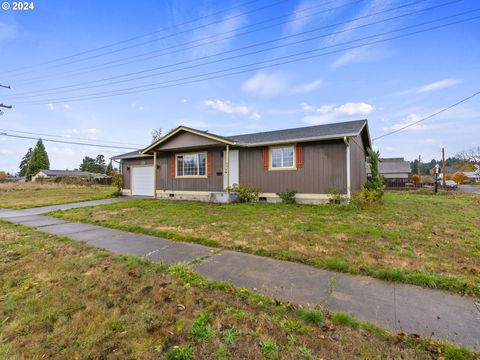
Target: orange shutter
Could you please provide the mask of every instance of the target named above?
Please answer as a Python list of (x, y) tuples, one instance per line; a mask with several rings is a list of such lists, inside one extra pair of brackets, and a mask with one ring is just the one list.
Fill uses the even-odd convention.
[(175, 165), (176, 160), (175, 155), (172, 155), (171, 173), (172, 177), (175, 177), (175, 169), (176, 163)]
[(263, 166), (265, 170), (268, 170), (269, 168), (269, 150), (268, 148), (264, 148), (263, 151)]
[(297, 168), (303, 168), (304, 166), (304, 154), (303, 147), (299, 145), (297, 145), (296, 148), (296, 164)]
[(212, 176), (213, 168), (213, 156), (211, 151), (207, 152), (207, 177), (208, 177)]

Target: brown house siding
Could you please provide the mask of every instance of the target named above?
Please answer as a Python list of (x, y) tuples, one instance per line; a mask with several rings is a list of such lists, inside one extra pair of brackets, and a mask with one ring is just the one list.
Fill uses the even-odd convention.
[(318, 194), (327, 194), (330, 188), (335, 188), (342, 193), (346, 193), (346, 148), (343, 140), (339, 141), (329, 141), (306, 143), (302, 143), (304, 154), (304, 163), (303, 167), (296, 170), (283, 170), (271, 171), (264, 169), (263, 158), (263, 147), (253, 148), (244, 148), (240, 149), (240, 183), (249, 185), (260, 190), (260, 192), (273, 193), (289, 190), (294, 190), (299, 193)]
[[(212, 155), (211, 163), (212, 163), (211, 175), (206, 178), (175, 178), (172, 174), (172, 156), (176, 153), (160, 153), (157, 157), (157, 163), (160, 167), (157, 173), (157, 190), (173, 190), (196, 191), (223, 191), (223, 180), (222, 173), (223, 169), (222, 156), (222, 150), (218, 149), (209, 149)], [(220, 172), (220, 176), (216, 174)]]
[(367, 180), (366, 171), (366, 164), (365, 166), (366, 158), (364, 144), (361, 136), (357, 136), (350, 139), (351, 150), (351, 189), (352, 195), (358, 192), (366, 181)]
[[(128, 160), (126, 159), (122, 161), (122, 178), (123, 176), (122, 182), (123, 180), (122, 188), (125, 189), (130, 189), (131, 175), (131, 168), (132, 166), (153, 165), (153, 157), (151, 158), (138, 159), (134, 159)], [(130, 171), (126, 169), (128, 168), (126, 167), (130, 167)]]
[(183, 132), (169, 139), (164, 143), (155, 148), (158, 150), (171, 150), (182, 149), (182, 151), (189, 148), (196, 148), (204, 146), (218, 145), (219, 142), (211, 139), (196, 135), (191, 133)]

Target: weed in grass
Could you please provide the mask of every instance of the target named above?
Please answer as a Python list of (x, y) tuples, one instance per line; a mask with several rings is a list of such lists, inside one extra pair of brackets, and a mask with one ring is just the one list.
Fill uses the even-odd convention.
[(268, 340), (263, 340), (259, 343), (263, 356), (267, 359), (279, 359), (279, 347), (275, 342)]
[(308, 360), (312, 358), (312, 356), (309, 350), (304, 346), (299, 346), (297, 349), (298, 356), (300, 360)]
[(344, 272), (346, 273), (352, 271), (350, 270), (350, 266), (344, 259), (337, 257), (330, 257), (323, 260), (324, 267), (327, 269), (340, 272)]
[(236, 309), (230, 307), (226, 307), (224, 311), (227, 314), (229, 314), (233, 316), (238, 319), (242, 319), (247, 317), (248, 315), (248, 313), (242, 310)]
[(232, 344), (240, 338), (241, 334), (234, 326), (231, 327), (223, 331), (220, 338), (223, 343), (228, 344)]
[(319, 327), (320, 327), (324, 324), (325, 318), (323, 312), (322, 312), (318, 310), (302, 309), (298, 309), (296, 312), (297, 316), (305, 322), (312, 325)]
[(230, 358), (230, 354), (228, 349), (223, 345), (221, 345), (215, 350), (214, 355), (220, 360), (226, 360)]
[(176, 346), (171, 349), (166, 353), (165, 358), (167, 360), (191, 360), (193, 357), (193, 348), (189, 345), (184, 345), (180, 346)]
[(449, 343), (445, 343), (443, 353), (445, 358), (449, 360), (471, 360), (475, 359), (473, 355), (469, 351), (454, 344)]
[(146, 260), (140, 258), (136, 256), (123, 256), (124, 259), (127, 267), (132, 268), (136, 268), (143, 267), (147, 266), (150, 262)]
[(213, 315), (209, 312), (203, 312), (195, 319), (192, 325), (190, 332), (190, 338), (195, 342), (207, 342), (211, 340), (215, 335), (215, 331), (210, 323), (213, 317)]
[(333, 314), (331, 319), (332, 323), (336, 324), (337, 325), (349, 326), (353, 328), (359, 328), (360, 326), (360, 322), (356, 320), (348, 314), (344, 312), (337, 312)]

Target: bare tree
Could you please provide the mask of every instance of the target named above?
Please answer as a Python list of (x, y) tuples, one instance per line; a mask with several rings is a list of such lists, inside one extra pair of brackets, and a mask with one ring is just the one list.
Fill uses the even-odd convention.
[(480, 163), (480, 146), (476, 146), (478, 147), (473, 147), (467, 150), (463, 150), (459, 152), (456, 156), (458, 158), (466, 162)]
[(152, 143), (157, 141), (158, 140), (162, 137), (162, 128), (157, 128), (159, 129), (154, 129), (151, 131), (152, 139)]

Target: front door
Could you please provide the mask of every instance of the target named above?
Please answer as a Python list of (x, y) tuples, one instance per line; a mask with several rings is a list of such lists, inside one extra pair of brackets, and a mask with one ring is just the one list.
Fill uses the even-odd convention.
[[(226, 151), (223, 152), (223, 178), (224, 190), (229, 186), (231, 187), (235, 184), (239, 185), (239, 150), (229, 150), (229, 162), (230, 166), (229, 177), (227, 177), (226, 164)], [(227, 184), (227, 178), (229, 178), (229, 184)]]

